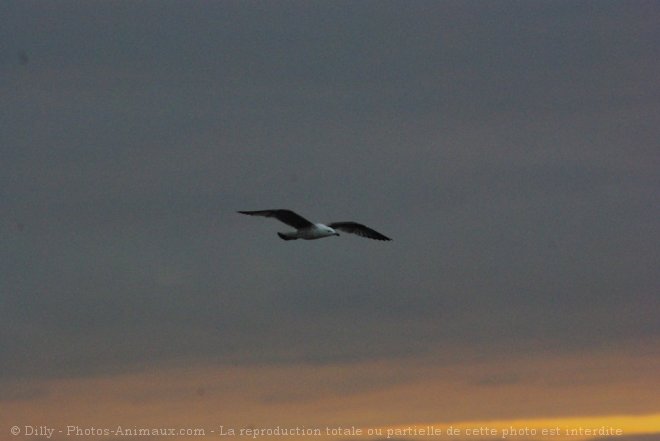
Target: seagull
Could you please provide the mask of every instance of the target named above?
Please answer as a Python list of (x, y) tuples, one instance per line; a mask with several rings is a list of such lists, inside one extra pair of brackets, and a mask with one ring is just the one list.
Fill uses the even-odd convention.
[(313, 223), (294, 212), (287, 209), (275, 209), (271, 210), (249, 211), (238, 211), (238, 213), (255, 216), (272, 217), (282, 222), (295, 228), (297, 231), (287, 232), (277, 232), (278, 236), (284, 240), (290, 240), (301, 239), (310, 240), (333, 236), (339, 236), (337, 230), (376, 240), (390, 241), (391, 239), (376, 231), (364, 225), (354, 222), (336, 222), (327, 224)]

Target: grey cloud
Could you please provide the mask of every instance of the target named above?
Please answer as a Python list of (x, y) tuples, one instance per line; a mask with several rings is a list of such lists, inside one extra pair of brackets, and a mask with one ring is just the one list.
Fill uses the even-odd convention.
[(479, 386), (492, 387), (511, 385), (520, 383), (523, 380), (519, 374), (512, 372), (508, 372), (506, 373), (495, 373), (482, 377), (475, 381), (475, 384)]
[(49, 393), (48, 388), (29, 382), (10, 382), (9, 381), (0, 383), (0, 388), (2, 391), (0, 394), (0, 401), (4, 402), (25, 401), (29, 401), (38, 399), (48, 395)]
[[(640, 8), (605, 2), (535, 4), (448, 2), (287, 3), (280, 6), (241, 2), (186, 5), (182, 3), (94, 4), (4, 3), (0, 36), (9, 49), (0, 62), (4, 114), (0, 158), (1, 209), (0, 351), (4, 376), (57, 375), (127, 369), (176, 357), (232, 362), (328, 361), (427, 353), (449, 343), (527, 349), (539, 341), (558, 349), (656, 335), (657, 285), (657, 188), (657, 59), (654, 55), (656, 3), (640, 2)], [(358, 240), (283, 245), (273, 232), (275, 225), (238, 219), (235, 209), (293, 208), (316, 220), (362, 220), (396, 239), (387, 248)], [(17, 62), (17, 52), (29, 55), (28, 64)]]

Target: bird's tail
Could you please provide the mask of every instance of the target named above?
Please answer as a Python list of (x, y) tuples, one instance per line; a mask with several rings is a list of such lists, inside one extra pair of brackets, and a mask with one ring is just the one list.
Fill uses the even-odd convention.
[(277, 233), (280, 238), (284, 240), (293, 240), (297, 239), (297, 237), (293, 237), (284, 233), (279, 232)]

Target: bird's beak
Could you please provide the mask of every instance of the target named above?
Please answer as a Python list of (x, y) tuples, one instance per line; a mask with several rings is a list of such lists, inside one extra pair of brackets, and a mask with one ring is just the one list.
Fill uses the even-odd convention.
[(335, 233), (336, 236), (340, 236), (340, 234), (336, 232)]

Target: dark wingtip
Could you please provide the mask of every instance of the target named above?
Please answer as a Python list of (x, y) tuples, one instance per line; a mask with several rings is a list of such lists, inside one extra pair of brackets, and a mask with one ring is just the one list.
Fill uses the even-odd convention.
[(282, 239), (286, 241), (295, 240), (296, 240), (296, 237), (289, 237), (284, 234), (280, 232), (278, 232), (277, 235)]

